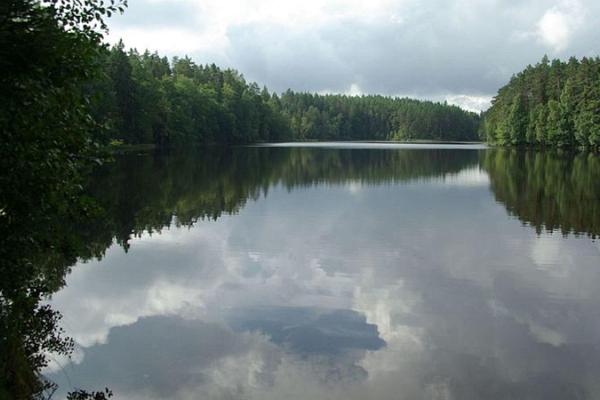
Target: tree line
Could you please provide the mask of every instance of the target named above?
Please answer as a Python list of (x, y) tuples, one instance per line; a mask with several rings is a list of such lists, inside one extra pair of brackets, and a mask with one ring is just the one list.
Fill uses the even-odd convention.
[(297, 93), (290, 90), (282, 94), (277, 107), (291, 127), (293, 140), (408, 140), (471, 141), (478, 140), (477, 131), (479, 118), (477, 114), (463, 110), (457, 106), (405, 98), (395, 98), (376, 95), (353, 96), (339, 95), (322, 95), (306, 93)]
[(482, 137), (491, 143), (501, 145), (530, 145), (564, 147), (579, 146), (597, 148), (600, 144), (600, 57), (579, 59), (572, 57), (566, 63), (556, 59), (551, 61), (545, 56), (536, 66), (529, 66), (512, 78), (508, 84), (500, 89), (489, 110), (484, 113), (480, 131)]
[(102, 49), (98, 62), (103, 71), (102, 78), (94, 80), (86, 88), (93, 99), (91, 112), (102, 128), (97, 135), (103, 143), (120, 142), (131, 144), (153, 143), (159, 146), (171, 146), (197, 144), (228, 144), (294, 140), (477, 140), (478, 115), (444, 103), (378, 96), (322, 95), (287, 91), (279, 95), (246, 80), (239, 72), (231, 69), (222, 69), (214, 65), (198, 65), (188, 57), (170, 59), (148, 51), (141, 53), (135, 50), (126, 51), (121, 42), (114, 46)]

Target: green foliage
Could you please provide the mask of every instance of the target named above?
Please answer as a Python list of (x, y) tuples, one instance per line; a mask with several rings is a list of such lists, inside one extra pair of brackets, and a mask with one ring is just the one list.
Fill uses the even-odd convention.
[(261, 93), (256, 84), (248, 84), (240, 74), (233, 70), (221, 70), (214, 65), (198, 66), (190, 58), (174, 58), (170, 63), (166, 58), (147, 51), (141, 54), (134, 50), (126, 52), (121, 42), (98, 56), (107, 78), (105, 102), (93, 104), (94, 114), (96, 120), (109, 123), (110, 129), (104, 141), (119, 140), (127, 144), (145, 144), (152, 143), (162, 147), (201, 144), (224, 144), (282, 140), (290, 137), (289, 128), (277, 111), (277, 102), (266, 92)]
[(294, 139), (305, 140), (425, 140), (470, 141), (478, 140), (478, 116), (454, 106), (433, 102), (377, 96), (320, 95), (305, 93), (296, 93), (289, 90), (281, 95), (281, 109), (286, 118), (290, 120)]
[(544, 145), (560, 147), (578, 146), (598, 148), (600, 144), (599, 138), (600, 126), (600, 58), (584, 58), (580, 60), (571, 57), (567, 63), (556, 60), (550, 61), (545, 57), (536, 66), (529, 66), (511, 79), (509, 83), (500, 90), (492, 102), (492, 107), (484, 113), (481, 127), (483, 136), (488, 142), (503, 145)]
[(513, 100), (509, 115), (508, 126), (509, 142), (514, 145), (518, 145), (525, 142), (528, 120), (523, 99), (520, 95), (516, 95)]
[(171, 62), (147, 51), (141, 55), (136, 51), (125, 52), (123, 44), (119, 43), (107, 52), (102, 53), (100, 62), (110, 80), (104, 87), (104, 101), (95, 106), (95, 115), (102, 121), (110, 121), (112, 126), (108, 140), (121, 140), (128, 144), (152, 143), (162, 146), (216, 143), (223, 144), (294, 140), (478, 140), (478, 116), (454, 106), (438, 103), (374, 96), (320, 95), (288, 91), (279, 96), (246, 81), (236, 70), (222, 70), (214, 65), (197, 65), (188, 57), (174, 58)]

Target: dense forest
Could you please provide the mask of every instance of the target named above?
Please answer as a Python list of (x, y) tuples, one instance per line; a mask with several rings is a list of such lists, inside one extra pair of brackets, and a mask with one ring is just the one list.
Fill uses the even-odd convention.
[(480, 129), (482, 136), (490, 143), (502, 145), (532, 145), (566, 147), (579, 146), (599, 148), (600, 144), (600, 58), (584, 58), (580, 60), (571, 57), (566, 63), (559, 60), (550, 61), (545, 56), (538, 65), (530, 66), (512, 78), (508, 84), (500, 89), (492, 103), (492, 107), (485, 113)]
[(287, 91), (278, 95), (245, 80), (241, 74), (231, 69), (221, 69), (214, 65), (197, 65), (189, 57), (168, 59), (147, 51), (141, 54), (135, 50), (125, 51), (123, 43), (101, 50), (100, 63), (103, 71), (102, 78), (89, 84), (87, 89), (93, 98), (92, 113), (103, 128), (97, 135), (103, 143), (120, 142), (131, 144), (182, 145), (215, 143), (228, 144), (291, 140), (403, 140), (412, 139), (435, 140), (477, 140), (478, 115), (447, 104), (379, 96), (320, 95)]

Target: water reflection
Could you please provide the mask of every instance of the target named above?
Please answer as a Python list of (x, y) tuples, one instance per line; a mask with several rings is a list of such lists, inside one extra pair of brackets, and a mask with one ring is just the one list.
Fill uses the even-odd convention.
[(99, 202), (106, 214), (92, 226), (88, 224), (83, 231), (88, 242), (98, 242), (98, 248), (109, 247), (113, 237), (126, 248), (129, 238), (147, 231), (158, 231), (170, 225), (174, 215), (176, 225), (190, 225), (200, 219), (216, 219), (222, 215), (238, 212), (249, 199), (255, 199), (267, 194), (270, 188), (280, 186), (290, 189), (323, 184), (347, 184), (355, 188), (364, 185), (380, 185), (436, 177), (442, 179), (469, 167), (477, 167), (478, 157), (477, 151), (431, 149), (427, 150), (377, 151), (363, 149), (341, 150), (322, 148), (215, 148), (169, 155), (157, 154), (123, 155), (90, 178), (89, 191), (91, 196)]
[[(600, 293), (600, 247), (591, 238), (550, 232), (551, 227), (593, 235), (598, 224), (594, 206), (552, 212), (552, 222), (539, 222), (539, 233), (507, 214), (507, 210), (530, 222), (520, 205), (534, 193), (552, 182), (565, 205), (599, 190), (568, 179), (575, 174), (582, 175), (581, 182), (593, 182), (597, 159), (537, 153), (536, 170), (526, 156), (508, 151), (432, 149), (383, 151), (354, 149), (248, 148), (166, 156), (127, 156), (98, 174), (91, 189), (108, 214), (85, 234), (107, 248), (102, 260), (78, 264), (67, 278), (67, 287), (55, 295), (52, 304), (64, 313), (67, 331), (78, 343), (78, 357), (68, 366), (47, 371), (64, 388), (110, 386), (120, 399), (269, 398), (533, 399), (596, 398), (600, 395)], [(549, 172), (580, 163), (569, 174)], [(555, 179), (534, 179), (537, 170)], [(547, 199), (536, 204), (539, 209), (552, 206)], [(118, 243), (108, 248), (113, 236)]]
[(558, 230), (564, 233), (586, 234), (595, 239), (600, 233), (600, 157), (592, 153), (575, 155), (553, 151), (544, 152), (497, 149), (486, 152), (482, 160), (482, 166), (492, 177), (492, 189), (497, 200), (504, 204), (510, 213), (517, 216), (520, 220), (535, 227), (538, 232), (545, 230), (551, 231)]

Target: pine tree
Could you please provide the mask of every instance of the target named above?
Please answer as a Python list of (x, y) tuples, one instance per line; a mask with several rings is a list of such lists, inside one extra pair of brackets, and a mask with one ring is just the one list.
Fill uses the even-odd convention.
[(528, 117), (522, 96), (520, 94), (516, 94), (513, 98), (513, 102), (511, 106), (508, 122), (508, 130), (511, 144), (516, 145), (524, 144), (527, 129)]

